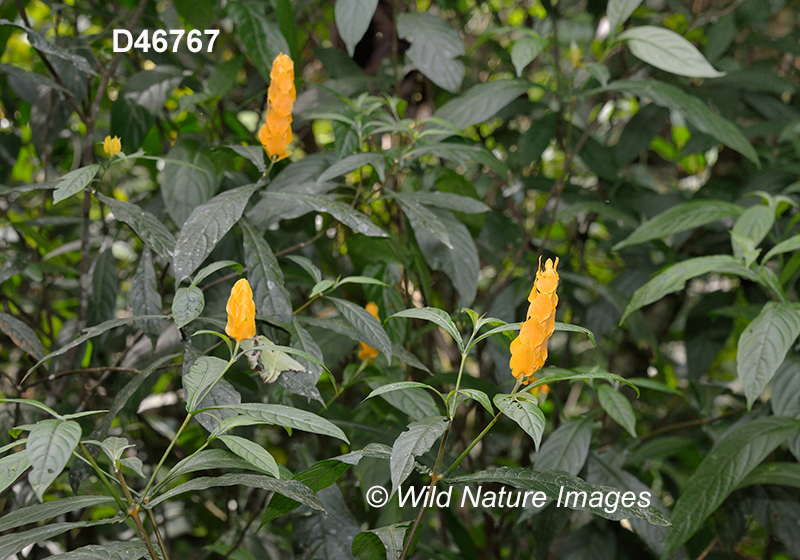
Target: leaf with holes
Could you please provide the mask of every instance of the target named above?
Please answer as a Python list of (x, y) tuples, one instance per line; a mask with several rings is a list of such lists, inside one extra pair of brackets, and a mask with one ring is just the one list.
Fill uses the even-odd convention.
[(545, 425), (545, 420), (544, 415), (538, 406), (536, 398), (528, 393), (521, 393), (513, 395), (502, 394), (498, 393), (493, 399), (494, 403), (500, 411), (519, 425), (534, 441), (536, 450), (538, 451)]
[(41, 502), (48, 487), (62, 472), (79, 442), (82, 433), (80, 425), (73, 421), (62, 421), (53, 419), (39, 421), (31, 430), (26, 445), (25, 453), (32, 467), (28, 480), (36, 495)]

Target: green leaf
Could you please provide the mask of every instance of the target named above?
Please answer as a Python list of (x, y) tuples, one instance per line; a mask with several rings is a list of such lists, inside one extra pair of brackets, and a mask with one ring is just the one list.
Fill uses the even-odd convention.
[(629, 401), (619, 392), (610, 386), (604, 384), (597, 387), (597, 392), (600, 404), (607, 414), (630, 433), (635, 439), (636, 435), (635, 418), (633, 409)]
[(360, 153), (350, 155), (335, 163), (322, 173), (317, 179), (317, 183), (322, 183), (356, 170), (368, 165), (374, 169), (381, 181), (385, 181), (385, 158), (382, 153), (374, 152)]
[(564, 423), (551, 433), (547, 440), (543, 443), (534, 463), (534, 469), (538, 471), (563, 471), (575, 476), (582, 470), (589, 453), (592, 434), (592, 417), (589, 416)]
[[(16, 23), (7, 19), (0, 19), (0, 26), (8, 25), (16, 27), (23, 30), (27, 36), (27, 42), (35, 49), (59, 59), (68, 63), (76, 69), (83, 73), (97, 76), (96, 72), (84, 57), (73, 53), (66, 49), (58, 45), (53, 44), (46, 40), (36, 31), (25, 25)], [(79, 79), (86, 78), (82, 75)], [(60, 63), (59, 66), (64, 67)]]
[(341, 429), (327, 420), (317, 415), (307, 411), (282, 405), (270, 404), (243, 403), (227, 408), (246, 416), (271, 424), (337, 438), (347, 443), (350, 442)]
[(718, 200), (699, 200), (679, 204), (657, 215), (643, 223), (628, 237), (614, 246), (611, 250), (618, 251), (627, 247), (655, 239), (659, 239), (722, 219), (741, 215), (743, 210), (738, 205)]
[(181, 476), (195, 472), (220, 469), (218, 470), (230, 471), (231, 469), (254, 470), (260, 473), (261, 472), (255, 465), (224, 449), (204, 449), (182, 460), (172, 468), (164, 479), (155, 486), (152, 493), (156, 493), (160, 489)]
[(195, 286), (182, 287), (177, 290), (172, 303), (172, 315), (177, 327), (182, 328), (196, 319), (203, 311), (205, 304), (203, 292)]
[(102, 442), (101, 447), (103, 451), (113, 464), (114, 462), (119, 460), (126, 449), (135, 447), (135, 445), (129, 443), (126, 438), (116, 437), (109, 437)]
[(337, 0), (335, 6), (335, 14), (336, 26), (342, 39), (351, 58), (354, 54), (355, 48), (362, 38), (368, 29), (378, 4), (378, 0)]
[(685, 397), (684, 393), (665, 384), (648, 378), (627, 378), (629, 382), (638, 387), (673, 394), (678, 396)]
[(391, 287), (384, 282), (371, 277), (361, 276), (348, 276), (336, 282), (336, 287), (346, 284), (352, 283), (364, 285), (375, 285), (385, 287)]
[(441, 393), (433, 387), (423, 383), (411, 381), (390, 383), (382, 386), (372, 391), (364, 400), (366, 400), (376, 396), (395, 391), (415, 387), (431, 390), (433, 391), (441, 397)]
[(235, 144), (226, 146), (255, 165), (258, 170), (262, 175), (267, 173), (268, 168), (265, 163), (264, 157), (265, 151), (262, 145), (252, 145), (244, 146)]
[(247, 474), (226, 474), (218, 477), (201, 477), (175, 487), (151, 500), (144, 508), (151, 509), (161, 503), (175, 496), (189, 492), (196, 492), (212, 488), (239, 485), (271, 491), (278, 493), (319, 511), (325, 511), (323, 505), (312, 491), (305, 485), (293, 480), (278, 480), (270, 476)]
[[(318, 492), (332, 485), (349, 469), (350, 465), (334, 459), (330, 459), (316, 463), (304, 471), (295, 475), (294, 479), (309, 487), (313, 492)], [(278, 517), (290, 512), (299, 507), (299, 503), (282, 495), (276, 495), (270, 501), (262, 517), (261, 526)]]
[(308, 258), (294, 255), (290, 255), (285, 257), (293, 262), (298, 265), (311, 275), (314, 280), (318, 283), (322, 280), (322, 274), (318, 267), (315, 266)]
[(710, 256), (693, 258), (670, 266), (657, 275), (634, 293), (624, 312), (620, 324), (624, 321), (632, 312), (658, 300), (670, 293), (682, 290), (688, 280), (711, 272), (728, 273), (736, 274), (757, 282), (762, 282), (759, 277), (741, 265), (740, 261), (729, 255), (714, 255)]
[(555, 331), (569, 332), (577, 332), (585, 334), (590, 340), (592, 344), (596, 346), (596, 342), (595, 337), (591, 330), (581, 326), (558, 322), (556, 322), (554, 327)]
[(5, 513), (0, 521), (0, 531), (4, 532), (25, 525), (51, 519), (72, 511), (98, 506), (113, 506), (115, 500), (109, 496), (90, 496), (74, 496), (51, 501), (26, 507)]
[(481, 404), (486, 411), (491, 415), (494, 415), (494, 410), (487, 394), (482, 391), (473, 389), (459, 389), (457, 393), (451, 392), (448, 396), (448, 403), (451, 397), (455, 397), (453, 406), (453, 410), (458, 407), (458, 405), (468, 399), (474, 400)]
[(642, 0), (609, 0), (607, 7), (607, 16), (609, 21), (609, 25), (612, 35), (616, 32), (617, 27), (625, 23), (631, 15), (642, 2)]
[(717, 442), (685, 484), (672, 512), (671, 521), (676, 531), (668, 533), (661, 558), (666, 560), (699, 529), (706, 520), (753, 469), (757, 466), (780, 444), (800, 429), (800, 421), (786, 418), (762, 417), (732, 428), (722, 439)]
[(192, 286), (197, 286), (205, 279), (216, 272), (224, 268), (231, 267), (236, 269), (237, 273), (242, 274), (243, 268), (241, 264), (235, 261), (229, 260), (224, 260), (212, 263), (199, 270), (194, 277), (191, 283)]
[(443, 434), (448, 424), (447, 418), (440, 416), (431, 416), (419, 421), (413, 422), (408, 425), (407, 430), (400, 434), (393, 444), (390, 462), (390, 470), (393, 489), (392, 496), (412, 472), (416, 457), (428, 452), (433, 445)]
[(737, 351), (737, 370), (746, 396), (749, 409), (765, 388), (772, 378), (800, 333), (800, 309), (797, 304), (767, 302), (756, 318), (750, 322), (740, 336)]
[(27, 325), (18, 319), (5, 313), (0, 312), (0, 329), (5, 335), (9, 337), (14, 344), (37, 360), (41, 360), (45, 357), (46, 352), (40, 340), (34, 331)]
[(524, 391), (528, 391), (543, 385), (565, 380), (575, 380), (598, 379), (613, 380), (627, 385), (636, 390), (638, 398), (639, 392), (637, 387), (628, 380), (612, 373), (600, 371), (574, 371), (557, 368), (546, 368), (539, 371), (539, 375), (544, 375), (544, 377), (537, 377), (537, 379), (525, 387)]
[(511, 60), (516, 70), (517, 77), (521, 77), (525, 68), (538, 57), (540, 53), (546, 49), (548, 43), (546, 39), (537, 35), (534, 37), (525, 37), (515, 41), (511, 51)]
[[(774, 415), (800, 419), (800, 399), (797, 398), (800, 393), (800, 361), (794, 356), (790, 356), (778, 370), (773, 378), (771, 390), (771, 404)], [(788, 445), (789, 449), (795, 457), (800, 457), (800, 434), (790, 438)]]
[(32, 467), (28, 480), (40, 502), (44, 501), (44, 493), (53, 481), (60, 475), (70, 458), (73, 451), (78, 444), (82, 433), (80, 425), (73, 421), (62, 421), (54, 419), (47, 419), (37, 423), (30, 432), (26, 446), (25, 452)]
[(361, 532), (354, 538), (351, 549), (353, 555), (362, 560), (396, 560), (400, 555), (403, 549), (406, 532), (411, 522), (404, 522)]
[(757, 247), (769, 232), (775, 221), (775, 210), (762, 204), (748, 208), (735, 223), (731, 232), (734, 254), (736, 258), (745, 260), (745, 266), (749, 267), (758, 255)]
[(145, 557), (149, 558), (146, 545), (140, 540), (117, 542), (101, 545), (89, 545), (75, 549), (73, 551), (48, 557), (49, 560), (138, 560)]
[(272, 64), (276, 56), (281, 53), (290, 54), (289, 46), (278, 27), (269, 20), (265, 15), (264, 5), (256, 2), (248, 2), (236, 0), (228, 3), (226, 10), (237, 26), (238, 35), (242, 42), (248, 55), (264, 80), (269, 80)]
[(449, 211), (436, 208), (432, 210), (436, 217), (438, 222), (443, 225), (447, 233), (449, 244), (441, 243), (437, 235), (425, 227), (419, 228), (415, 227), (414, 232), (420, 249), (431, 268), (445, 272), (450, 279), (459, 294), (459, 305), (471, 305), (476, 297), (478, 280), (480, 273), (480, 261), (477, 249), (468, 228)]
[[(619, 503), (615, 511), (609, 511), (603, 506), (591, 506), (589, 497), (594, 492), (600, 492), (605, 500), (609, 493), (621, 494), (618, 489), (606, 486), (591, 484), (577, 477), (558, 471), (549, 471), (539, 472), (523, 468), (503, 468), (481, 471), (473, 474), (443, 480), (448, 484), (464, 484), (490, 482), (496, 482), (520, 489), (544, 492), (549, 499), (558, 500), (561, 493), (561, 506), (576, 510), (586, 510), (605, 518), (618, 521), (625, 519), (640, 518), (653, 525), (668, 526), (669, 522), (655, 506), (640, 507), (637, 503), (628, 508)], [(565, 503), (566, 492), (583, 492), (587, 496), (585, 503), (574, 500)]]
[(163, 320), (168, 318), (165, 316), (150, 316), (136, 317), (135, 316), (117, 319), (113, 319), (92, 327), (83, 330), (83, 334), (71, 342), (45, 356), (31, 368), (27, 372), (22, 381), (40, 365), (47, 360), (64, 354), (73, 348), (82, 344), (89, 339), (96, 337), (114, 328), (125, 325), (138, 320), (155, 319)]
[(162, 175), (160, 192), (166, 209), (171, 219), (178, 228), (182, 228), (194, 210), (211, 199), (219, 188), (219, 182), (210, 151), (194, 140), (184, 140), (179, 142), (167, 152), (166, 163)]
[(270, 473), (276, 478), (280, 478), (280, 474), (277, 463), (270, 453), (264, 448), (252, 441), (241, 437), (228, 435), (223, 435), (218, 437), (231, 451), (253, 465), (257, 469)]
[(251, 196), (260, 187), (257, 183), (233, 189), (222, 193), (194, 209), (182, 228), (175, 246), (174, 259), (175, 274), (179, 282), (193, 274), (211, 252), (216, 245), (241, 217), (247, 203)]
[(437, 118), (452, 123), (456, 130), (462, 130), (475, 124), (486, 122), (493, 118), (495, 114), (516, 99), (527, 92), (531, 83), (514, 80), (497, 80), (473, 86), (462, 95), (451, 100), (438, 109), (433, 115)]
[[(162, 300), (158, 288), (156, 274), (153, 265), (150, 250), (146, 247), (142, 253), (135, 273), (132, 280), (128, 296), (131, 312), (136, 316), (143, 316), (158, 315), (162, 313)], [(156, 342), (162, 331), (162, 323), (157, 320), (142, 320), (136, 324), (153, 342), (153, 348)]]
[(13, 533), (0, 538), (0, 558), (9, 558), (31, 545), (42, 543), (71, 530), (113, 523), (120, 523), (125, 517), (121, 514), (115, 517), (97, 520), (50, 524), (26, 531)]
[(171, 263), (175, 246), (175, 238), (158, 218), (134, 204), (117, 200), (97, 193), (96, 198), (105, 204), (111, 211), (116, 219), (129, 225), (145, 244)]
[(187, 374), (183, 376), (183, 382), (186, 393), (186, 407), (189, 412), (196, 410), (207, 392), (215, 381), (220, 378), (222, 374), (228, 366), (228, 362), (218, 358), (210, 356), (201, 356), (197, 358)]
[(762, 264), (764, 264), (776, 255), (789, 252), (794, 252), (800, 249), (800, 235), (796, 235), (778, 243), (771, 249), (767, 253), (762, 260)]
[(666, 28), (651, 26), (640, 26), (629, 29), (618, 36), (618, 41), (626, 41), (632, 53), (642, 60), (664, 71), (683, 76), (705, 78), (721, 77), (726, 73), (716, 71), (695, 46), (682, 36)]
[[(0, 459), (0, 492), (4, 491), (19, 478), (20, 475), (30, 466), (30, 462), (25, 452), (18, 452)], [(6, 520), (4, 515), (3, 520)]]
[[(241, 394), (227, 381), (223, 378), (218, 381), (198, 405), (199, 410), (211, 407), (229, 406), (241, 403)], [(194, 418), (209, 432), (214, 432), (225, 420), (236, 416), (235, 413), (224, 409), (220, 409), (201, 413)]]
[(101, 168), (100, 164), (92, 164), (67, 173), (61, 177), (53, 193), (54, 203), (55, 205), (79, 192), (89, 185)]
[(385, 356), (387, 362), (391, 363), (392, 351), (392, 343), (379, 321), (363, 308), (351, 302), (337, 298), (330, 297), (334, 304), (340, 312), (353, 326), (362, 336), (364, 342), (377, 349)]
[[(392, 391), (381, 393), (380, 397), (392, 406), (403, 412), (415, 420), (421, 420), (427, 417), (439, 415), (439, 412), (436, 403), (431, 394), (425, 389), (411, 387), (399, 392)], [(373, 379), (366, 381), (371, 388), (378, 391), (386, 379), (385, 378)]]
[(282, 271), (270, 247), (262, 235), (258, 234), (251, 224), (245, 219), (241, 219), (239, 223), (243, 234), (243, 242), (245, 263), (248, 270), (248, 278), (253, 290), (257, 313), (286, 322), (291, 322), (292, 314), (291, 298), (284, 284), (284, 279)]
[(531, 395), (526, 393), (519, 393), (512, 395), (498, 393), (493, 399), (494, 403), (500, 411), (519, 425), (533, 440), (537, 451), (540, 443), (545, 426), (545, 420), (544, 415), (539, 408), (537, 399)]
[(405, 53), (413, 65), (426, 77), (441, 88), (451, 92), (457, 92), (463, 80), (465, 68), (463, 63), (456, 58), (466, 54), (463, 43), (457, 31), (446, 22), (435, 15), (423, 12), (402, 12), (397, 21), (397, 33), (399, 37), (408, 41), (412, 45)]
[(91, 305), (89, 309), (87, 322), (91, 326), (101, 323), (110, 319), (115, 315), (117, 295), (119, 287), (119, 279), (116, 264), (116, 260), (110, 247), (99, 253), (93, 268), (91, 282), (92, 287), (91, 294)]
[(759, 158), (754, 148), (735, 124), (711, 111), (704, 102), (674, 86), (654, 80), (639, 81), (633, 80), (614, 81), (603, 90), (628, 92), (633, 95), (649, 99), (660, 106), (672, 109), (685, 115), (687, 122), (696, 127), (699, 131), (710, 135), (726, 146), (740, 153), (759, 166)]
[(434, 212), (423, 205), (409, 198), (403, 193), (392, 193), (391, 196), (398, 200), (403, 211), (415, 232), (418, 230), (427, 230), (447, 247), (451, 249), (453, 248), (448, 229), (445, 225)]
[(800, 488), (800, 464), (796, 463), (774, 462), (760, 465), (743, 479), (737, 488), (742, 488), (747, 486), (756, 485), (768, 484), (788, 486), (796, 488)]
[(313, 211), (328, 213), (336, 219), (356, 232), (372, 237), (387, 237), (388, 235), (365, 215), (358, 211), (328, 195), (269, 191), (262, 194), (265, 200), (288, 201), (293, 201), (305, 207), (305, 211), (301, 211), (299, 215)]
[(437, 308), (425, 307), (427, 308), (413, 308), (404, 310), (394, 314), (386, 319), (399, 318), (414, 318), (426, 320), (431, 322), (442, 328), (451, 335), (462, 353), (464, 352), (464, 341), (455, 324), (446, 312)]

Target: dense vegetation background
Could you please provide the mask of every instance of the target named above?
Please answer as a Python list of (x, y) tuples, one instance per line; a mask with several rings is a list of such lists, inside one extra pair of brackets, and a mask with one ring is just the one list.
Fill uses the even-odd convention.
[[(10, 400), (0, 405), (0, 557), (112, 558), (147, 558), (144, 534), (160, 556), (218, 558), (397, 558), (406, 540), (414, 558), (693, 558), (800, 558), (800, 360), (797, 356), (800, 194), (800, 5), (782, 0), (587, 0), (342, 0), (4, 1), (0, 3), (0, 186), (0, 392)], [(611, 487), (653, 494), (652, 507), (607, 514), (600, 508), (430, 508), (412, 532), (417, 507), (369, 507), (367, 489), (402, 482), (422, 488), (462, 454), (493, 419), (497, 422), (438, 486), (535, 489)], [(558, 330), (550, 341), (548, 389), (512, 395), (507, 322), (523, 321), (540, 256), (560, 259), (557, 320), (591, 330)], [(282, 51), (294, 60), (297, 95), (290, 157), (272, 164), (258, 142), (272, 61)], [(230, 286), (242, 276), (253, 285), (261, 345), (261, 359), (237, 361), (214, 386), (230, 355), (222, 334)], [(177, 53), (154, 42), (155, 30), (220, 30), (210, 51), (183, 38)], [(149, 51), (113, 52), (112, 29), (149, 32)], [(498, 331), (467, 347), (476, 320), (463, 306), (492, 319), (479, 332)], [(120, 137), (122, 152), (109, 159), (102, 146), (107, 135)], [(364, 400), (373, 390), (403, 380), (412, 383)], [(393, 317), (413, 307), (444, 309)], [(364, 309), (376, 302), (380, 323)]]

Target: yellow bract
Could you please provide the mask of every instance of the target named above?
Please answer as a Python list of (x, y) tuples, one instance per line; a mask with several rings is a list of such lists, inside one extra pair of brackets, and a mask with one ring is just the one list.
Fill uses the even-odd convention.
[(252, 338), (256, 336), (255, 317), (255, 307), (252, 290), (247, 279), (240, 279), (233, 287), (226, 308), (228, 320), (225, 330), (226, 334), (240, 343), (244, 340)]
[[(360, 349), (358, 354), (358, 358), (363, 361), (373, 361), (375, 357), (379, 354), (378, 350), (370, 346), (364, 342), (359, 342)], [(370, 302), (364, 307), (368, 312), (378, 320), (380, 321), (378, 306), (374, 302)]]
[(274, 60), (270, 75), (271, 82), (268, 91), (268, 104), (266, 121), (259, 131), (259, 140), (270, 158), (277, 161), (289, 156), (288, 147), (292, 140), (292, 132), (291, 128), (293, 104), (296, 98), (296, 92), (294, 82), (294, 66), (290, 57), (281, 53)]
[(510, 365), (513, 376), (526, 384), (531, 382), (535, 373), (543, 367), (548, 355), (547, 342), (554, 332), (555, 326), (555, 316), (558, 299), (556, 292), (559, 280), (557, 271), (558, 257), (553, 264), (553, 260), (547, 259), (543, 270), (540, 264), (533, 287), (528, 298), (530, 303), (525, 321), (522, 322), (519, 335), (511, 344), (511, 354)]
[(112, 157), (121, 151), (121, 142), (119, 137), (115, 136), (112, 138), (110, 135), (105, 137), (103, 145), (104, 151), (109, 157)]

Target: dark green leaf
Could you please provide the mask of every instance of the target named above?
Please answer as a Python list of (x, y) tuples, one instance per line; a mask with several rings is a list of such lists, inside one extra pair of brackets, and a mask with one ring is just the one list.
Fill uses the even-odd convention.
[(29, 354), (37, 360), (42, 360), (46, 352), (41, 342), (35, 332), (23, 322), (13, 316), (0, 312), (0, 331), (7, 335), (15, 345)]
[(182, 328), (193, 321), (200, 315), (204, 308), (205, 304), (203, 293), (200, 289), (195, 286), (182, 287), (177, 290), (172, 303), (172, 312), (173, 318), (178, 328)]
[(581, 471), (589, 454), (592, 432), (592, 417), (590, 416), (562, 424), (559, 428), (552, 432), (542, 445), (535, 462), (534, 467), (536, 471), (563, 471), (575, 476)]
[(404, 310), (394, 314), (387, 318), (387, 320), (394, 318), (415, 318), (429, 321), (444, 329), (451, 335), (462, 353), (464, 352), (464, 342), (460, 333), (448, 314), (443, 310), (436, 308), (427, 307), (425, 308), (413, 308)]
[(99, 164), (92, 164), (67, 173), (61, 177), (56, 188), (53, 193), (54, 205), (80, 192), (91, 183), (101, 168)]
[(120, 516), (105, 519), (51, 524), (26, 531), (13, 533), (0, 538), (0, 557), (5, 558), (10, 558), (28, 546), (44, 542), (68, 531), (88, 527), (114, 523), (119, 523), (125, 518)]
[(247, 439), (241, 437), (229, 435), (223, 435), (218, 437), (231, 451), (252, 465), (258, 470), (262, 470), (271, 474), (276, 478), (280, 478), (280, 475), (277, 464), (271, 454), (265, 449), (256, 443)]
[(422, 74), (440, 87), (452, 92), (458, 91), (463, 80), (465, 67), (457, 57), (465, 54), (464, 45), (457, 31), (437, 16), (424, 12), (402, 12), (397, 21), (397, 33), (399, 37), (408, 41), (412, 46), (404, 53)]
[(76, 422), (47, 419), (39, 422), (31, 429), (26, 446), (25, 452), (32, 467), (28, 480), (40, 502), (44, 501), (44, 493), (53, 481), (60, 475), (70, 458), (73, 451), (78, 444), (82, 433), (80, 425)]
[(171, 263), (175, 246), (175, 238), (158, 218), (152, 214), (141, 209), (138, 205), (117, 200), (98, 193), (94, 195), (109, 208), (114, 215), (115, 219), (119, 220), (129, 225), (145, 244)]
[(339, 33), (347, 48), (348, 53), (352, 58), (356, 46), (361, 40), (368, 29), (378, 4), (378, 0), (337, 0), (335, 6), (335, 14), (336, 26)]
[(247, 220), (243, 219), (239, 221), (243, 234), (243, 241), (245, 261), (248, 271), (248, 278), (253, 290), (257, 313), (269, 317), (273, 317), (285, 322), (290, 322), (292, 315), (292, 307), (290, 295), (284, 284), (284, 279), (282, 271), (269, 245)]
[(385, 356), (387, 362), (391, 363), (392, 351), (392, 343), (379, 321), (363, 308), (351, 302), (337, 298), (330, 298), (340, 312), (353, 326), (362, 336), (364, 342), (377, 349)]
[(597, 392), (600, 404), (606, 413), (629, 432), (634, 437), (636, 437), (635, 421), (635, 417), (633, 409), (629, 401), (620, 393), (610, 386), (604, 384), (597, 387)]
[(519, 425), (533, 440), (537, 451), (545, 428), (545, 420), (544, 415), (538, 406), (537, 399), (531, 395), (526, 393), (520, 393), (512, 395), (498, 393), (493, 398), (494, 403), (500, 411)]
[(114, 498), (107, 496), (73, 496), (26, 507), (5, 513), (0, 522), (0, 531), (4, 532), (10, 529), (14, 529), (25, 525), (51, 519), (72, 511), (98, 506), (113, 506)]
[(171, 148), (167, 155), (167, 162), (162, 173), (161, 187), (160, 191), (167, 211), (170, 217), (177, 227), (182, 228), (194, 210), (211, 199), (219, 187), (216, 171), (209, 151), (193, 141), (182, 141)]
[(236, 24), (238, 35), (243, 43), (247, 53), (256, 68), (265, 80), (269, 80), (270, 73), (274, 59), (279, 53), (290, 54), (290, 49), (279, 28), (265, 16), (264, 4), (238, 0), (228, 3), (226, 10)]
[(195, 208), (182, 228), (175, 246), (174, 258), (175, 274), (179, 282), (193, 274), (200, 266), (216, 245), (241, 217), (247, 203), (255, 190), (259, 188), (260, 184), (251, 184), (221, 193), (206, 203)]

